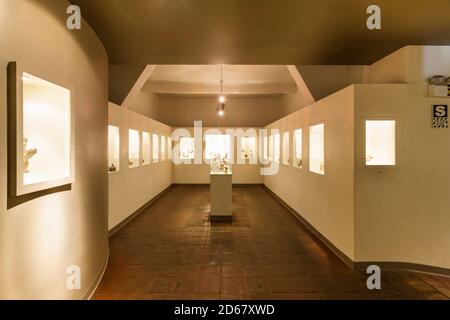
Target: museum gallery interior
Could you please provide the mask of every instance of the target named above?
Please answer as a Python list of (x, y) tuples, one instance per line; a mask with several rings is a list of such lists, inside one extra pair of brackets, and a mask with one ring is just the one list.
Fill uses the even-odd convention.
[(450, 99), (450, 2), (442, 0), (422, 1), (411, 7), (404, 1), (379, 0), (376, 7), (368, 1), (235, 1), (161, 1), (77, 0), (0, 0), (0, 151), (0, 299), (67, 299), (204, 300), (403, 299), (450, 300), (450, 132), (447, 124)]

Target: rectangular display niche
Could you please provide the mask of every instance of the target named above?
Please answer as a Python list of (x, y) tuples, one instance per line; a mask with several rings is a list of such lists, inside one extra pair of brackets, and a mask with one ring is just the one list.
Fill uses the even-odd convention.
[(152, 159), (153, 163), (157, 163), (159, 160), (159, 138), (157, 134), (153, 134), (152, 137)]
[(247, 161), (245, 160), (254, 161), (257, 159), (256, 142), (256, 137), (250, 137), (252, 136), (248, 137), (243, 137), (242, 136), (240, 145), (241, 149), (241, 155), (240, 153), (241, 160)]
[(189, 160), (194, 159), (195, 153), (194, 155), (195, 146), (194, 148), (195, 144), (194, 138), (190, 137), (181, 137), (180, 140), (180, 149), (179, 147), (180, 153), (180, 159), (183, 160)]
[(12, 196), (18, 196), (52, 188), (73, 183), (74, 179), (74, 135), (72, 97), (71, 91), (67, 86), (39, 78), (35, 72), (26, 70), (16, 62), (10, 62), (8, 66), (8, 130), (9, 148), (8, 152), (9, 162), (9, 191)]
[(274, 159), (273, 159), (275, 162), (280, 163), (280, 135), (281, 134), (277, 133), (272, 137), (274, 137), (273, 146), (274, 150), (273, 151), (273, 155)]
[(147, 165), (151, 163), (151, 142), (150, 133), (146, 132), (143, 132), (142, 135), (142, 146), (143, 150), (142, 161), (143, 165)]
[(366, 133), (365, 150), (366, 150), (365, 161), (366, 166), (392, 166), (396, 165), (395, 130), (396, 124), (395, 120), (366, 120), (366, 125), (365, 129)]
[(298, 129), (294, 131), (294, 150), (295, 148), (294, 155), (294, 166), (301, 169), (303, 166), (303, 160), (302, 141), (302, 129)]
[(323, 175), (325, 174), (325, 165), (324, 163), (325, 159), (324, 136), (324, 125), (323, 123), (316, 125), (310, 127), (310, 157), (309, 162), (310, 171), (316, 173)]
[(118, 127), (109, 125), (108, 128), (108, 160), (109, 158), (108, 170), (110, 173), (117, 172), (120, 170), (120, 131)]
[(130, 129), (129, 132), (129, 168), (134, 168), (139, 167), (140, 163), (139, 164), (140, 158), (140, 142), (139, 131)]
[(282, 151), (283, 160), (282, 158), (283, 165), (285, 165), (289, 166), (290, 162), (290, 136), (289, 132), (285, 132), (283, 135), (283, 143), (282, 147), (283, 153)]
[(160, 136), (161, 140), (161, 146), (160, 144), (161, 152), (161, 161), (165, 161), (166, 159), (166, 137), (162, 135)]

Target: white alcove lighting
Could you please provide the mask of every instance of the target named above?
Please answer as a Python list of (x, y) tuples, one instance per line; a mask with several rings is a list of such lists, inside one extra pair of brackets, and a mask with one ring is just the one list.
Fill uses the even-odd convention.
[(149, 132), (143, 132), (142, 135), (142, 153), (143, 151), (142, 157), (142, 161), (143, 165), (147, 165), (151, 163), (151, 137)]
[(282, 159), (283, 165), (289, 165), (290, 163), (290, 137), (289, 132), (284, 132), (283, 135), (282, 155)]
[(324, 151), (324, 124), (322, 123), (310, 127), (310, 144), (309, 148), (310, 150), (309, 165), (310, 171), (316, 173), (321, 174), (325, 174), (325, 165), (324, 160), (325, 162)]
[(108, 170), (110, 173), (117, 172), (120, 170), (120, 130), (119, 128), (115, 126), (109, 125), (108, 128)]
[(157, 163), (159, 160), (159, 138), (157, 134), (153, 134), (152, 137), (152, 161), (153, 163)]
[(303, 166), (303, 160), (302, 141), (302, 129), (298, 129), (294, 131), (294, 166), (301, 169)]
[(180, 159), (183, 160), (189, 160), (194, 159), (195, 155), (195, 142), (193, 137), (181, 137), (180, 140), (180, 149), (179, 147), (180, 155)]
[(366, 120), (365, 125), (366, 125), (365, 132), (366, 132), (365, 139), (365, 164), (368, 166), (392, 166), (396, 164), (396, 148), (395, 144), (396, 134), (396, 124), (395, 120)]
[(139, 167), (140, 155), (140, 142), (139, 131), (130, 129), (129, 132), (129, 168), (134, 168)]

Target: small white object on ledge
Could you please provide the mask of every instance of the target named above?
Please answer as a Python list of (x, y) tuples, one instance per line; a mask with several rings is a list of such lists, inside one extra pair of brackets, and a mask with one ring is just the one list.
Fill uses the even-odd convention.
[(450, 97), (450, 86), (445, 85), (429, 85), (428, 88), (428, 97)]

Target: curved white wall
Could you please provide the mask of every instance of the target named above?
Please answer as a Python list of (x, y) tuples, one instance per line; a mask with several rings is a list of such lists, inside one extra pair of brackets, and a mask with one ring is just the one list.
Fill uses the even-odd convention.
[[(0, 7), (0, 122), (0, 299), (77, 299), (86, 298), (101, 275), (106, 262), (108, 252), (107, 223), (108, 206), (107, 143), (107, 56), (101, 43), (84, 20), (80, 31), (68, 31), (66, 24), (68, 2), (49, 0), (32, 1), (24, 0), (0, 0)], [(70, 190), (39, 197), (8, 209), (7, 188), (7, 125), (6, 68), (9, 61), (17, 61), (39, 71), (42, 76), (48, 75), (74, 87), (75, 143), (75, 182)], [(81, 269), (81, 290), (70, 290), (66, 287), (67, 269), (71, 265), (78, 265)]]

